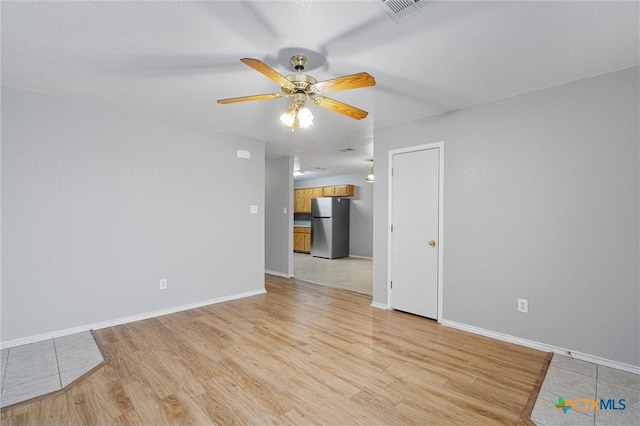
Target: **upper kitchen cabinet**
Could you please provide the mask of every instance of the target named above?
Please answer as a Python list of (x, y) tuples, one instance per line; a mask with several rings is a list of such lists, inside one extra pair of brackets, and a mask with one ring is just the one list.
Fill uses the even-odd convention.
[(294, 213), (311, 213), (311, 200), (313, 192), (311, 188), (305, 188), (303, 189), (298, 189), (294, 190)]
[(311, 212), (311, 204), (312, 192), (312, 188), (304, 188), (306, 189), (302, 189), (303, 193), (303, 212)]
[(310, 189), (312, 190), (311, 198), (320, 198), (324, 196), (323, 193), (323, 187), (315, 187)]
[(346, 185), (340, 185), (334, 186), (334, 192), (333, 196), (340, 196), (344, 197), (349, 196), (354, 196), (355, 194), (355, 189), (354, 185), (348, 184), (344, 184)]
[(343, 184), (345, 185), (326, 186), (322, 187), (323, 191), (323, 197), (332, 197), (334, 196), (339, 197), (355, 196), (355, 186), (351, 184)]
[(300, 189), (296, 189), (295, 191), (294, 189), (294, 213), (299, 213), (304, 212), (304, 190)]
[(346, 197), (355, 195), (355, 186), (351, 184), (344, 184), (346, 185), (341, 185), (317, 187), (297, 189), (294, 190), (294, 213), (311, 213), (311, 198), (331, 197), (335, 196)]

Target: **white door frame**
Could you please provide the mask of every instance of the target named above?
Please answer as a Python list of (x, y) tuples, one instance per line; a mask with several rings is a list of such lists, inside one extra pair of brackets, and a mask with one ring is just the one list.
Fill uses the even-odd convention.
[(441, 323), (443, 319), (443, 249), (444, 245), (443, 230), (444, 162), (444, 141), (390, 150), (388, 152), (388, 209), (387, 244), (388, 248), (387, 261), (387, 305), (388, 309), (392, 309), (391, 274), (392, 242), (391, 224), (393, 223), (392, 210), (393, 202), (392, 175), (393, 155), (437, 148), (439, 153), (439, 165), (438, 212), (438, 235), (437, 239), (438, 243), (438, 263), (437, 267), (438, 273), (437, 286), (438, 290), (437, 303), (438, 309), (437, 318), (437, 322)]

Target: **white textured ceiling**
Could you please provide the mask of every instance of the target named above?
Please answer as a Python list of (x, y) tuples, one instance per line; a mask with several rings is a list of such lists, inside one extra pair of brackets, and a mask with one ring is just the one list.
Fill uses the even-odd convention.
[[(313, 172), (306, 177), (356, 172), (366, 174), (372, 157), (375, 129), (638, 65), (639, 61), (639, 2), (519, 2), (424, 2), (420, 12), (397, 23), (386, 14), (380, 1), (291, 1), (119, 2), (2, 2), (2, 84), (52, 95), (266, 141), (268, 158), (295, 153), (297, 167)], [(306, 71), (320, 81), (365, 70), (375, 77), (378, 86), (330, 94), (334, 98), (369, 111), (369, 118), (359, 121), (310, 105), (315, 116), (314, 127), (290, 133), (277, 120), (290, 101), (286, 98), (227, 105), (216, 104), (215, 99), (280, 91), (275, 83), (238, 61), (244, 57), (261, 59), (284, 75), (292, 73), (288, 59), (298, 51), (309, 55), (310, 63)]]

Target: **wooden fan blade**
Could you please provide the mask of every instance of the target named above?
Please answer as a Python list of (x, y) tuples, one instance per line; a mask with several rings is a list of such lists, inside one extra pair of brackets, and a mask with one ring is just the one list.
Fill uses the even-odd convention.
[(261, 73), (275, 82), (282, 86), (292, 88), (294, 87), (293, 84), (282, 75), (272, 68), (263, 62), (259, 60), (250, 58), (242, 58), (240, 61)]
[(260, 100), (277, 98), (284, 97), (280, 94), (262, 94), (260, 95), (254, 95), (250, 96), (240, 97), (221, 99), (217, 100), (217, 103), (222, 104), (227, 104), (240, 102)]
[(357, 120), (367, 117), (368, 112), (330, 98), (321, 96), (313, 98), (315, 104), (319, 106), (344, 115), (348, 116)]
[(313, 85), (316, 92), (321, 93), (325, 93), (346, 90), (372, 86), (376, 85), (375, 78), (363, 71), (362, 73), (354, 74), (319, 82)]

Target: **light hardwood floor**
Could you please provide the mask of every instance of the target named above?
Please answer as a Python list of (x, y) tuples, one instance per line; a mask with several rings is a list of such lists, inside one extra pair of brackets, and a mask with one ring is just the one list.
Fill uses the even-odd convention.
[(440, 326), (432, 321), (396, 311), (386, 311), (370, 307), (370, 297), (356, 293), (267, 275), (267, 294), (255, 296), (96, 331), (95, 335), (107, 361), (104, 366), (63, 393), (3, 410), (1, 416), (3, 424), (313, 424), (530, 424), (527, 418), (550, 358), (546, 353)]

